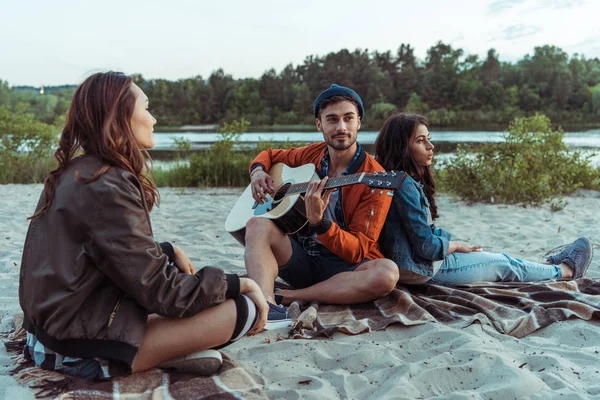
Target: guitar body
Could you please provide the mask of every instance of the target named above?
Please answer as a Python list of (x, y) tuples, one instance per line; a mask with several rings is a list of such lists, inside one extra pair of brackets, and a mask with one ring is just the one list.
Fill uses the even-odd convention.
[(272, 179), (275, 192), (274, 196), (267, 195), (268, 201), (258, 205), (252, 196), (252, 190), (250, 184), (245, 190), (233, 207), (225, 223), (225, 229), (237, 240), (245, 246), (245, 226), (251, 218), (256, 217), (271, 219), (283, 232), (291, 235), (301, 229), (307, 222), (302, 194), (296, 194), (284, 196), (290, 185), (318, 179), (313, 163), (294, 168), (289, 167), (282, 163), (276, 163), (268, 172)]

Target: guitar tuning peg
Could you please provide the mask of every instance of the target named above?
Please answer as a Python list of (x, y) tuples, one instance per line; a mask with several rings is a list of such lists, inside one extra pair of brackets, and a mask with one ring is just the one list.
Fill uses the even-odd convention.
[(378, 172), (374, 172), (373, 174), (374, 176), (378, 176)]
[(384, 177), (387, 176), (387, 172), (384, 171), (382, 174)]
[(391, 182), (388, 181), (387, 184), (388, 187), (391, 186)]
[(395, 171), (393, 170), (392, 169), (391, 174), (394, 178), (396, 175), (397, 175)]
[(382, 195), (384, 191), (385, 190), (381, 190), (379, 194), (380, 195)]

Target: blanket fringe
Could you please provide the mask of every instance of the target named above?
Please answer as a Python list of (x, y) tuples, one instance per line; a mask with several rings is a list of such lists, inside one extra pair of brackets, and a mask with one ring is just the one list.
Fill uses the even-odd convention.
[(42, 379), (40, 383), (35, 385), (28, 386), (33, 389), (39, 389), (34, 396), (38, 399), (49, 398), (54, 398), (63, 393), (70, 391), (73, 386), (75, 382), (74, 379), (65, 376), (60, 380)]
[(9, 371), (9, 375), (12, 376), (16, 375), (22, 371), (28, 368), (34, 367), (35, 365), (34, 361), (32, 360), (21, 360), (15, 367)]
[(5, 347), (7, 352), (11, 353), (15, 353), (22, 352), (26, 344), (26, 339), (19, 339), (15, 340), (9, 340), (4, 342)]

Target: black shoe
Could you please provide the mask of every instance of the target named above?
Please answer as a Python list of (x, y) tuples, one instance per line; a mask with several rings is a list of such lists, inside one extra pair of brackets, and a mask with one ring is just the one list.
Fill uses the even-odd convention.
[(593, 247), (589, 239), (583, 237), (578, 239), (570, 246), (571, 250), (561, 262), (565, 263), (573, 269), (573, 279), (583, 278), (591, 262), (593, 255)]

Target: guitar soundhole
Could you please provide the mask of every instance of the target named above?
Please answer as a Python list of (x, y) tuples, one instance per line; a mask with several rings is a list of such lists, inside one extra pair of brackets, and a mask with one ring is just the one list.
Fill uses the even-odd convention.
[(287, 191), (291, 185), (291, 183), (286, 183), (284, 184), (278, 188), (273, 198), (273, 203), (277, 203), (279, 202), (284, 198)]

